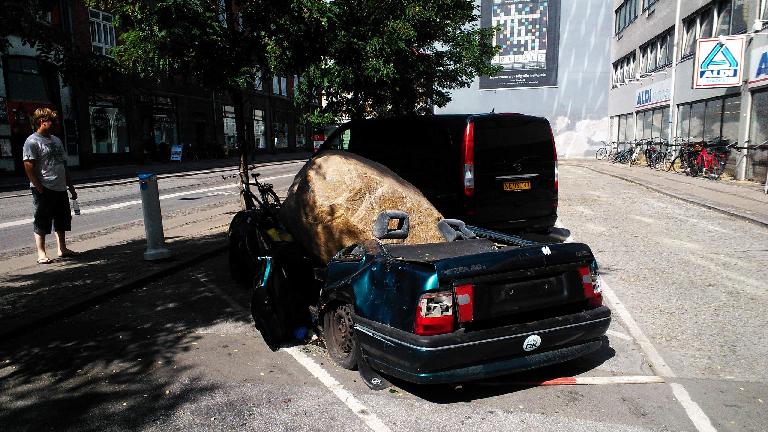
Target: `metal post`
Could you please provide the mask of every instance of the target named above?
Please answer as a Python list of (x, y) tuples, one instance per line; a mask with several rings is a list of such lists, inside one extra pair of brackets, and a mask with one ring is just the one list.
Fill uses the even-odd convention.
[(677, 0), (676, 9), (674, 30), (673, 43), (673, 50), (670, 91), (669, 113), (668, 144), (673, 144), (673, 138), (677, 128), (677, 115), (675, 107), (675, 97), (676, 77), (676, 73), (678, 57), (678, 42), (679, 32), (678, 30), (681, 18), (681, 0)]
[(142, 200), (145, 231), (147, 240), (147, 249), (144, 254), (144, 260), (151, 261), (169, 258), (171, 255), (171, 251), (164, 247), (164, 236), (156, 173), (141, 173), (138, 175)]

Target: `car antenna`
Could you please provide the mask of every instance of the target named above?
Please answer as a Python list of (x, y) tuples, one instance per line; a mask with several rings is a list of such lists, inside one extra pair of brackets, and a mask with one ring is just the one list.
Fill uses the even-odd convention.
[(492, 108), (491, 113), (495, 113), (495, 108), (496, 107)]

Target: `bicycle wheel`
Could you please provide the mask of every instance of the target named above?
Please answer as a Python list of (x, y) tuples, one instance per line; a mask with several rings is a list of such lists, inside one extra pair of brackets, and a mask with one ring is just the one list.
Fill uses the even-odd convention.
[(270, 209), (276, 209), (281, 205), (280, 200), (277, 194), (271, 189), (261, 192), (262, 200), (265, 205)]
[(597, 160), (601, 160), (605, 159), (608, 155), (607, 153), (607, 149), (604, 147), (597, 149), (596, 155), (595, 155)]

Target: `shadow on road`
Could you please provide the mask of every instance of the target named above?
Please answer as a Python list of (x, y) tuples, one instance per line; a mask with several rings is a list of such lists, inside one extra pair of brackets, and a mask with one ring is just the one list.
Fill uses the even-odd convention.
[[(0, 344), (0, 422), (5, 430), (130, 430), (163, 423), (164, 418), (181, 406), (210, 395), (218, 386), (195, 371), (192, 366), (201, 336), (200, 329), (220, 325), (251, 325), (251, 318), (235, 305), (224, 301), (219, 290), (230, 290), (228, 297), (247, 309), (247, 292), (232, 284), (222, 256), (214, 260), (216, 265), (198, 266), (93, 307), (72, 317)], [(148, 265), (140, 260), (144, 242), (136, 242), (92, 251), (72, 266), (62, 266), (14, 280), (15, 300), (25, 307), (49, 308), (95, 286), (118, 283)], [(174, 242), (174, 250), (205, 247), (223, 241), (221, 235)]]

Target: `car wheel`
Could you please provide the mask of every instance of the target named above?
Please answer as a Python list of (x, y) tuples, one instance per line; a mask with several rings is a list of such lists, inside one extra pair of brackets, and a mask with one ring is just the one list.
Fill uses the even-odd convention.
[(346, 369), (353, 370), (357, 368), (357, 346), (358, 342), (354, 334), (352, 316), (352, 306), (348, 304), (340, 304), (327, 310), (323, 316), (323, 337), (330, 357), (340, 366)]

